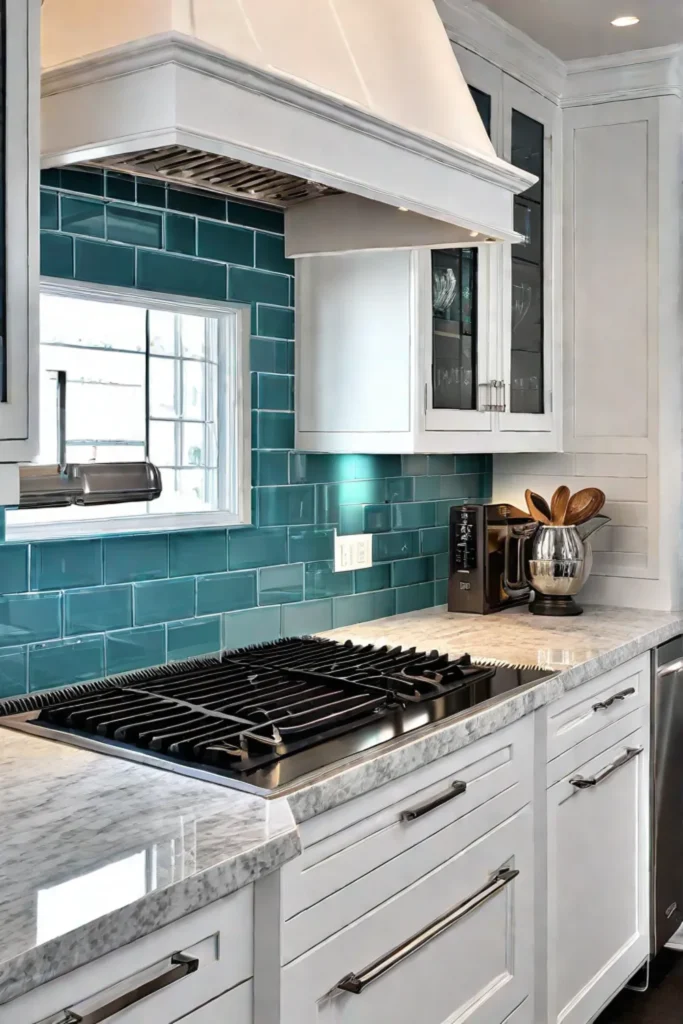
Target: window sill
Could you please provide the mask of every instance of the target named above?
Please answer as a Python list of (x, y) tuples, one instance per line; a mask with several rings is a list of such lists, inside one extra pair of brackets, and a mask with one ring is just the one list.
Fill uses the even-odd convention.
[(243, 525), (251, 525), (250, 513), (244, 518), (225, 510), (209, 512), (171, 513), (163, 514), (104, 518), (100, 520), (67, 522), (15, 523), (10, 522), (11, 511), (6, 522), (6, 542), (58, 540), (101, 537), (132, 534), (161, 533)]

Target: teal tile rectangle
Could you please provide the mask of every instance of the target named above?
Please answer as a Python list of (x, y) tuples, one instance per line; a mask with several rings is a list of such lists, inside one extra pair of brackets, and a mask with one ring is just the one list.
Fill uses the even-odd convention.
[(290, 340), (294, 338), (294, 310), (259, 304), (257, 310), (257, 328), (259, 336), (267, 338), (278, 338)]
[(314, 521), (315, 507), (315, 492), (313, 486), (304, 485), (272, 487), (259, 488), (257, 492), (258, 522), (260, 526), (291, 525), (312, 525)]
[(136, 194), (135, 183), (135, 178), (131, 175), (108, 170), (105, 173), (105, 193), (107, 198), (114, 199), (121, 201), (134, 203)]
[(28, 591), (28, 544), (0, 544), (0, 594), (22, 593)]
[(291, 452), (289, 456), (290, 470), (290, 482), (295, 483), (322, 483), (327, 482), (350, 481), (355, 479), (356, 455)]
[(132, 288), (135, 284), (135, 249), (127, 246), (75, 238), (75, 275), (79, 280)]
[(434, 584), (434, 602), (435, 606), (444, 605), (448, 602), (448, 579), (437, 579)]
[(284, 526), (280, 528), (246, 528), (236, 527), (228, 531), (229, 570), (241, 570), (270, 565), (279, 565), (288, 561), (287, 530)]
[(210, 221), (199, 220), (197, 231), (197, 252), (200, 257), (219, 261), (230, 264), (236, 264), (249, 267), (254, 267), (254, 231)]
[(483, 476), (476, 474), (461, 474), (463, 475), (444, 476), (440, 477), (440, 498), (466, 498), (470, 500), (478, 500), (483, 494), (482, 486), (483, 484)]
[(403, 502), (412, 501), (414, 497), (414, 481), (413, 477), (395, 477), (389, 478), (386, 482), (386, 500), (390, 502)]
[(360, 505), (344, 505), (339, 507), (339, 533), (342, 535), (353, 535), (362, 533), (364, 529), (364, 506)]
[(138, 669), (164, 664), (166, 660), (166, 625), (154, 625), (145, 627), (123, 630), (106, 634), (106, 675), (115, 675)]
[(388, 532), (391, 528), (392, 513), (390, 504), (382, 505), (367, 505), (364, 507), (363, 522), (363, 532), (368, 533), (373, 533)]
[(450, 521), (450, 509), (455, 505), (462, 504), (462, 501), (451, 499), (448, 499), (435, 502), (436, 512), (435, 526), (447, 526)]
[(228, 220), (232, 223), (281, 234), (284, 234), (284, 215), (282, 211), (271, 208), (268, 209), (246, 203), (229, 200), (228, 205)]
[(53, 232), (41, 231), (40, 236), (40, 271), (43, 276), (66, 278), (74, 278), (74, 253), (72, 237)]
[(448, 474), (453, 474), (455, 471), (455, 455), (439, 454), (437, 455), (430, 455), (427, 457), (428, 463), (428, 469), (427, 471), (429, 475)]
[(444, 552), (434, 556), (434, 574), (436, 579), (447, 579), (449, 575), (449, 552)]
[(92, 236), (100, 238), (105, 238), (105, 204), (100, 201), (63, 196), (61, 202), (61, 230), (67, 233)]
[(197, 580), (197, 615), (203, 615), (246, 608), (255, 606), (257, 602), (257, 575), (253, 570), (244, 572), (233, 572), (208, 576), (200, 576)]
[(29, 691), (38, 691), (105, 677), (105, 638), (101, 636), (55, 641), (30, 647), (28, 654)]
[(102, 541), (98, 539), (90, 540), (58, 541), (31, 545), (31, 590), (52, 590), (76, 587), (98, 586), (103, 583), (103, 560)]
[(414, 557), (420, 554), (419, 544), (420, 540), (420, 531), (407, 532), (400, 532), (375, 535), (373, 539), (373, 561), (383, 561)]
[(279, 606), (265, 606), (258, 608), (229, 612), (222, 616), (223, 628), (223, 646), (227, 651), (279, 639), (280, 635), (281, 614)]
[(138, 179), (136, 183), (136, 193), (137, 203), (143, 205), (164, 209), (166, 205), (166, 186), (158, 184), (142, 179)]
[(396, 589), (396, 613), (400, 614), (434, 606), (434, 585), (431, 581), (411, 586), (403, 587)]
[(455, 472), (459, 474), (466, 473), (482, 473), (490, 470), (490, 456), (481, 454), (469, 454), (467, 455), (457, 455)]
[(173, 579), (134, 583), (134, 621), (136, 626), (147, 625), (192, 617), (195, 613), (195, 577)]
[(282, 373), (292, 373), (294, 368), (294, 343), (289, 341), (252, 337), (250, 343), (250, 364), (252, 371)]
[(312, 634), (331, 629), (333, 622), (333, 603), (331, 599), (310, 601), (282, 606), (282, 618), (281, 631), (283, 637)]
[(374, 479), (378, 480), (392, 478), (401, 473), (401, 457), (397, 455), (374, 455), (363, 454), (354, 456), (355, 468), (355, 480)]
[(294, 444), (294, 412), (288, 412), (258, 411), (258, 446), (263, 449), (291, 449)]
[(222, 645), (222, 635), (221, 616), (214, 616), (169, 623), (167, 635), (167, 658), (169, 662), (193, 658), (220, 652)]
[(191, 192), (169, 187), (167, 194), (167, 209), (178, 212), (192, 214), (225, 222), (227, 207), (226, 200), (212, 194), (197, 192)]
[(104, 170), (88, 170), (80, 168), (63, 168), (60, 172), (60, 185), (62, 189), (70, 191), (102, 196), (104, 192)]
[(306, 564), (305, 573), (305, 594), (306, 600), (319, 599), (351, 594), (353, 590), (353, 572), (334, 572), (334, 561), (320, 561)]
[(107, 239), (122, 242), (130, 245), (160, 248), (162, 244), (163, 218), (162, 214), (144, 210), (134, 207), (122, 206), (115, 204), (108, 204), (106, 212)]
[(226, 267), (218, 263), (196, 260), (189, 257), (158, 252), (151, 250), (138, 250), (137, 285), (140, 289), (218, 300), (226, 300)]
[(287, 375), (257, 373), (258, 383), (258, 407), (262, 410), (271, 410), (292, 411), (294, 407), (294, 377)]
[(255, 234), (255, 264), (258, 268), (272, 271), (283, 274), (294, 275), (295, 269), (294, 261), (285, 257), (284, 246), (284, 237), (276, 235), (257, 232)]
[(196, 231), (197, 221), (192, 217), (178, 214), (166, 213), (165, 218), (165, 247), (167, 251), (188, 255), (196, 255), (197, 250)]
[(333, 602), (333, 626), (336, 628), (362, 622), (394, 615), (396, 611), (396, 590), (390, 589), (375, 592), (335, 598)]
[(366, 480), (362, 481), (347, 481), (340, 483), (316, 484), (316, 523), (321, 524), (335, 524), (339, 523), (341, 505), (350, 504), (376, 504), (383, 501), (385, 488), (383, 480)]
[(435, 528), (422, 530), (420, 533), (422, 554), (433, 555), (447, 552), (449, 548), (449, 532), (447, 527), (437, 527)]
[(407, 503), (397, 503), (393, 505), (393, 529), (414, 529), (434, 526), (436, 521), (436, 507), (434, 502), (411, 502)]
[(418, 476), (428, 474), (428, 459), (427, 455), (411, 454), (402, 456), (402, 474), (409, 476)]
[(166, 578), (169, 573), (168, 537), (164, 534), (152, 534), (148, 535), (117, 537), (104, 540), (104, 578), (106, 583), (118, 583)]
[(304, 585), (303, 564), (299, 563), (260, 568), (259, 573), (258, 588), (259, 592), (258, 605), (277, 605), (302, 601), (304, 596)]
[(416, 501), (425, 501), (444, 497), (441, 492), (441, 482), (443, 478), (439, 476), (415, 476), (414, 497)]
[(228, 280), (228, 297), (233, 300), (245, 302), (261, 302), (282, 306), (286, 306), (289, 300), (289, 279), (285, 276), (262, 271), (230, 266)]
[(132, 626), (132, 588), (129, 584), (70, 590), (65, 593), (65, 635), (75, 635), (113, 630)]
[(43, 189), (41, 189), (40, 196), (40, 228), (47, 230), (58, 230), (59, 226), (59, 202), (57, 193)]
[(392, 586), (401, 587), (413, 584), (417, 584), (431, 581), (434, 577), (434, 562), (432, 557), (422, 557), (400, 560), (392, 564)]
[(261, 486), (287, 484), (289, 480), (288, 455), (286, 451), (256, 451), (252, 453), (252, 483)]
[(227, 537), (225, 529), (204, 529), (192, 531), (180, 531), (169, 535), (169, 576), (174, 577), (196, 575), (203, 573), (227, 571)]
[(353, 574), (354, 578), (354, 588), (355, 594), (374, 591), (391, 587), (391, 563), (380, 563), (369, 568), (360, 570), (355, 570)]
[(8, 697), (27, 693), (27, 661), (28, 649), (23, 647), (0, 649), (0, 698)]
[(60, 637), (62, 630), (62, 594), (46, 593), (9, 596), (0, 596), (0, 647), (8, 647)]
[(334, 558), (334, 529), (330, 528), (304, 527), (289, 527), (289, 559), (293, 562), (299, 562), (326, 561)]

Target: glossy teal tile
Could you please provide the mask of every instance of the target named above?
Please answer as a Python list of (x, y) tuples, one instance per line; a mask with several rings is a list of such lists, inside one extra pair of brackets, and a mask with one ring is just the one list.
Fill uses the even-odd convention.
[(167, 658), (169, 662), (199, 657), (209, 654), (221, 652), (222, 644), (222, 634), (221, 617), (218, 615), (177, 622), (169, 623), (167, 635)]
[(325, 630), (331, 629), (333, 622), (333, 603), (331, 599), (323, 600), (308, 601), (298, 604), (282, 605), (281, 633), (283, 637), (313, 634)]
[(280, 608), (275, 605), (230, 612), (222, 615), (223, 629), (223, 646), (227, 651), (279, 639), (281, 634), (280, 630), (281, 618)]
[(125, 287), (133, 287), (135, 283), (135, 248), (75, 238), (75, 275), (79, 280)]
[(335, 598), (333, 602), (333, 626), (336, 628), (374, 619), (394, 615), (396, 610), (396, 590), (390, 589), (375, 592)]
[(437, 527), (432, 529), (425, 529), (420, 531), (421, 545), (421, 553), (430, 555), (448, 552), (449, 542), (449, 532), (447, 527)]
[(106, 634), (106, 674), (113, 675), (128, 672), (137, 669), (164, 664), (166, 660), (166, 625), (154, 625), (145, 627), (119, 631)]
[(305, 596), (307, 600), (327, 598), (353, 593), (353, 572), (334, 572), (334, 562), (330, 560), (308, 563), (305, 570)]
[(342, 535), (353, 535), (362, 533), (364, 529), (364, 506), (360, 505), (344, 505), (339, 507), (338, 513), (339, 517), (339, 528), (338, 532)]
[(105, 238), (105, 206), (103, 202), (66, 196), (62, 196), (61, 203), (61, 230), (67, 233), (92, 236), (100, 238)]
[(383, 501), (385, 486), (383, 480), (367, 480), (365, 481), (349, 481), (338, 483), (316, 485), (316, 522), (320, 524), (338, 524), (340, 515), (339, 510), (341, 505), (350, 504), (376, 504)]
[(443, 579), (447, 579), (449, 572), (449, 556), (448, 552), (443, 552), (434, 556), (434, 562), (435, 570), (434, 575), (437, 580)]
[(134, 203), (136, 195), (135, 182), (135, 177), (131, 175), (108, 170), (105, 173), (105, 193), (108, 198), (126, 202)]
[(243, 228), (206, 220), (199, 220), (197, 228), (197, 252), (199, 256), (208, 259), (249, 267), (254, 267), (254, 232)]
[(383, 561), (414, 557), (420, 554), (419, 545), (420, 531), (405, 532), (400, 532), (375, 535), (373, 539), (373, 561)]
[(415, 476), (414, 497), (416, 501), (425, 501), (440, 498), (438, 497), (445, 496), (441, 494), (441, 482), (443, 478), (436, 476)]
[(196, 229), (197, 222), (193, 217), (176, 214), (167, 213), (165, 217), (165, 247), (167, 251), (188, 255), (196, 255), (197, 250)]
[(161, 185), (142, 179), (137, 179), (136, 184), (136, 189), (137, 203), (143, 205), (164, 209), (166, 205), (166, 194), (167, 190), (165, 185)]
[(9, 594), (26, 592), (28, 588), (28, 544), (0, 544), (0, 594)]
[(396, 589), (396, 613), (400, 614), (434, 606), (434, 585), (431, 581), (415, 585)]
[(435, 525), (440, 526), (447, 526), (450, 521), (450, 510), (453, 506), (463, 504), (463, 500), (446, 499), (435, 503), (436, 513)]
[(271, 208), (266, 208), (230, 200), (228, 204), (228, 220), (232, 223), (282, 234), (284, 233), (284, 212)]
[(257, 310), (257, 327), (259, 335), (268, 338), (294, 339), (294, 313), (293, 309), (287, 309), (274, 306), (263, 305), (259, 303)]
[(40, 192), (40, 229), (58, 230), (59, 226), (59, 203), (57, 193), (43, 189)]
[(455, 472), (459, 474), (464, 473), (478, 473), (485, 472), (490, 469), (490, 456), (486, 455), (472, 454), (467, 455), (456, 455), (456, 467)]
[(393, 529), (412, 529), (435, 526), (436, 508), (434, 502), (410, 502), (394, 504), (392, 508), (393, 514)]
[(258, 413), (258, 446), (263, 449), (291, 449), (294, 444), (294, 414), (290, 412), (279, 412), (266, 411)]
[(134, 622), (136, 626), (142, 626), (171, 621), (171, 620), (189, 618), (195, 614), (195, 577), (186, 577), (173, 579), (144, 582), (134, 584)]
[(287, 530), (284, 526), (279, 528), (260, 528), (236, 527), (228, 530), (228, 557), (230, 570), (241, 570), (271, 565), (280, 565), (288, 561)]
[(191, 192), (169, 187), (167, 195), (167, 209), (183, 213), (193, 214), (221, 221), (226, 221), (227, 200), (211, 194), (199, 192)]
[(28, 663), (29, 691), (38, 691), (65, 685), (101, 678), (105, 676), (105, 648), (104, 637), (100, 635), (95, 637), (61, 640), (29, 647)]
[(201, 529), (203, 530), (175, 532), (169, 535), (169, 573), (170, 577), (197, 575), (201, 573), (221, 572), (227, 570), (227, 538), (225, 529)]
[(294, 261), (285, 257), (284, 250), (284, 237), (276, 235), (257, 232), (255, 234), (255, 266), (259, 268), (289, 275), (294, 275), (295, 269)]
[(60, 637), (62, 632), (62, 594), (46, 593), (9, 596), (0, 596), (0, 647), (10, 647)]
[(288, 452), (284, 451), (253, 451), (252, 456), (252, 481), (254, 485), (266, 486), (270, 485), (287, 484), (289, 480)]
[(65, 593), (65, 635), (75, 635), (106, 631), (132, 626), (132, 586), (124, 585), (107, 586), (70, 590)]
[(258, 518), (259, 526), (292, 525), (310, 525), (314, 524), (315, 506), (315, 494), (314, 487), (309, 485), (297, 485), (293, 486), (271, 487), (259, 488), (257, 492)]
[(428, 469), (427, 471), (429, 475), (452, 474), (455, 472), (455, 455), (440, 454), (438, 455), (430, 455), (427, 457), (428, 463)]
[(233, 572), (208, 576), (200, 576), (197, 580), (197, 615), (211, 614), (256, 606), (257, 600), (257, 574), (253, 570), (244, 572)]
[(448, 604), (448, 579), (437, 579), (434, 584), (434, 604), (435, 606)]
[(395, 477), (387, 480), (386, 485), (385, 500), (392, 502), (399, 502), (412, 501), (414, 497), (414, 479), (411, 477)]
[(289, 341), (265, 339), (257, 337), (252, 337), (250, 343), (250, 363), (252, 371), (280, 373), (293, 373), (294, 365), (294, 343)]
[(41, 231), (40, 236), (40, 271), (42, 275), (52, 277), (73, 278), (74, 272), (74, 258), (73, 241), (71, 237), (51, 232)]
[(102, 196), (104, 192), (104, 172), (100, 170), (94, 170), (75, 168), (62, 168), (60, 174), (60, 187), (64, 190)]
[(364, 505), (363, 532), (368, 533), (374, 533), (387, 532), (391, 530), (391, 523), (392, 517), (391, 506), (387, 504), (382, 504), (378, 505)]
[(289, 298), (289, 280), (286, 276), (274, 274), (264, 271), (247, 269), (238, 267), (229, 267), (228, 298), (244, 302), (262, 302), (282, 306), (287, 305)]
[(10, 647), (0, 651), (0, 698), (24, 694), (27, 690), (27, 661), (28, 649), (24, 647)]
[(334, 558), (334, 529), (330, 528), (304, 527), (289, 527), (289, 559), (293, 562), (303, 562), (326, 561)]
[(466, 498), (469, 500), (478, 500), (483, 494), (484, 477), (478, 474), (461, 474), (463, 475), (444, 476), (440, 477), (440, 498)]
[(412, 454), (402, 456), (402, 472), (404, 475), (413, 476), (426, 475), (428, 472), (428, 459), (426, 455), (418, 455)]
[(137, 285), (140, 289), (218, 300), (224, 300), (226, 296), (226, 267), (220, 264), (192, 259), (188, 257), (146, 250), (138, 250)]
[(354, 592), (358, 594), (368, 592), (389, 588), (391, 585), (391, 563), (380, 563), (367, 569), (353, 571), (354, 581)]
[(315, 483), (345, 481), (355, 480), (355, 470), (356, 456), (350, 455), (291, 452), (289, 456), (290, 464), (290, 479), (292, 483)]
[(169, 574), (168, 537), (164, 534), (152, 534), (148, 535), (116, 537), (104, 540), (104, 578), (106, 583), (118, 583), (166, 578)]
[(103, 566), (102, 541), (98, 539), (90, 540), (63, 541), (35, 544), (31, 546), (31, 590), (52, 590), (64, 588), (94, 586), (103, 583)]
[(258, 588), (259, 594), (258, 601), (260, 605), (277, 605), (302, 601), (304, 596), (304, 585), (303, 564), (299, 563), (261, 568), (259, 572)]
[(401, 457), (397, 455), (354, 455), (355, 471), (355, 480), (386, 479), (394, 477), (401, 473)]
[(392, 586), (399, 587), (432, 581), (434, 577), (434, 562), (432, 557), (423, 557), (404, 559), (392, 563)]
[(158, 248), (162, 247), (162, 234), (163, 216), (159, 213), (155, 213), (137, 208), (114, 204), (109, 204), (106, 211), (107, 239), (126, 243), (130, 245)]
[(263, 410), (275, 410), (290, 411), (294, 409), (294, 376), (276, 374), (260, 373), (258, 377), (258, 407)]

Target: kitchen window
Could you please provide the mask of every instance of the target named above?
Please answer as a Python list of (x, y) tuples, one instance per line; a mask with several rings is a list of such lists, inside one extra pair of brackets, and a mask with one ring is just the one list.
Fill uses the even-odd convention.
[(244, 308), (169, 298), (134, 291), (46, 282), (40, 288), (40, 464), (55, 464), (58, 460), (57, 415), (57, 371), (66, 371), (66, 458), (69, 463), (140, 461), (150, 458), (161, 470), (163, 493), (153, 502), (102, 506), (15, 510), (6, 514), (9, 537), (46, 537), (236, 524), (250, 521), (250, 448), (248, 366), (249, 314)]

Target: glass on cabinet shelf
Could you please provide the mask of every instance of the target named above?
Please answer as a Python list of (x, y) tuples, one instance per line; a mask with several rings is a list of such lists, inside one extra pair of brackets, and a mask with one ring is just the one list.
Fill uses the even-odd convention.
[(477, 249), (453, 249), (449, 250), (433, 250), (432, 255), (432, 402), (434, 409), (471, 410), (476, 408), (477, 373), (476, 299)]

